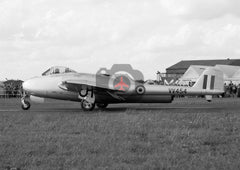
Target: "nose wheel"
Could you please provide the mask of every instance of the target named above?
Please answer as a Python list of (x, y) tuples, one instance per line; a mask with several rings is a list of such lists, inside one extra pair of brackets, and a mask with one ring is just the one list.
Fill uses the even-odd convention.
[(31, 105), (30, 103), (26, 98), (30, 97), (25, 93), (27, 92), (23, 91), (22, 93), (21, 102), (22, 106), (21, 106), (23, 110), (27, 110), (30, 109)]
[(28, 101), (24, 98), (22, 98), (21, 100), (22, 106), (23, 111), (24, 110), (28, 110), (31, 106), (30, 102)]

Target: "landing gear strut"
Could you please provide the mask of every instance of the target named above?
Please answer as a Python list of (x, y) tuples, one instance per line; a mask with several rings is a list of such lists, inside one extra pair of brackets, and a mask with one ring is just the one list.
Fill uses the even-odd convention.
[(84, 96), (80, 91), (78, 98), (79, 97), (80, 100), (81, 98), (81, 106), (84, 111), (92, 111), (95, 107), (95, 96), (93, 92), (93, 90), (89, 91), (88, 90)]
[(23, 110), (28, 110), (31, 106), (30, 102), (27, 100), (26, 99), (28, 96), (25, 91), (23, 91), (21, 100), (22, 106), (21, 106)]

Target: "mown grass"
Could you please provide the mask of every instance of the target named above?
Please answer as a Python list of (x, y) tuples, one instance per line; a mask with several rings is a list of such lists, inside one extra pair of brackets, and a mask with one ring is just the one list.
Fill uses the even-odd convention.
[[(172, 110), (170, 105), (162, 109), (165, 105), (159, 105), (162, 107), (151, 109), (147, 109), (149, 105), (136, 105), (136, 107), (129, 105), (128, 109), (121, 109), (111, 108), (105, 111), (97, 110), (91, 113), (86, 113), (76, 109), (79, 105), (68, 103), (65, 105), (61, 102), (50, 102), (45, 105), (34, 105), (31, 111), (10, 111), (0, 112), (0, 169), (9, 169), (13, 167), (21, 169), (113, 169), (204, 169), (240, 169), (240, 119), (239, 108), (237, 99), (217, 99), (215, 103), (206, 103), (199, 99), (177, 99), (172, 105), (178, 108)], [(19, 108), (17, 102), (13, 100), (5, 101), (1, 100), (4, 110), (9, 107), (13, 109)], [(52, 111), (48, 113), (47, 110), (59, 107), (59, 111)]]

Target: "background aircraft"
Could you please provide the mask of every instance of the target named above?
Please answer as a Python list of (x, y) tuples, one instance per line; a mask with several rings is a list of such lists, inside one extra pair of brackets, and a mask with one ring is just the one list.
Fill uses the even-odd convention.
[(30, 108), (30, 103), (28, 99), (29, 96), (33, 97), (48, 98), (75, 101), (81, 102), (82, 109), (87, 111), (94, 110), (95, 104), (100, 108), (105, 108), (108, 104), (117, 103), (171, 103), (173, 100), (175, 95), (205, 95), (207, 101), (212, 101), (212, 95), (218, 95), (224, 93), (223, 86), (223, 73), (215, 68), (209, 68), (205, 70), (192, 87), (178, 86), (169, 86), (149, 84), (134, 80), (126, 74), (117, 75), (96, 74), (78, 73), (66, 67), (52, 67), (46, 71), (39, 77), (35, 77), (24, 82), (23, 84), (24, 94), (21, 100), (23, 109), (26, 110)]

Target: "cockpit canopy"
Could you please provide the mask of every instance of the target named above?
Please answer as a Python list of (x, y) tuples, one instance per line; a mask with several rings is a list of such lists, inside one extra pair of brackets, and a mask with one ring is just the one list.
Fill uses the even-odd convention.
[(47, 70), (43, 73), (42, 72), (42, 76), (44, 76), (58, 74), (72, 73), (76, 73), (77, 72), (67, 67), (59, 66), (55, 66), (53, 67), (52, 67)]

